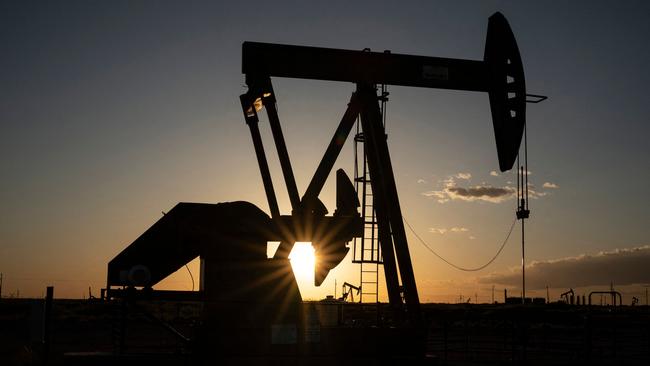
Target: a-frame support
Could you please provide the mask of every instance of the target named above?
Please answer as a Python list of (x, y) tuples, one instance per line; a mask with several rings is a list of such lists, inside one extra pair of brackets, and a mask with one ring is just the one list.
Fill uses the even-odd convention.
[(398, 271), (401, 279), (404, 298), (410, 318), (415, 320), (419, 315), (419, 299), (407, 241), (403, 223), (397, 190), (387, 143), (386, 135), (382, 121), (377, 94), (374, 85), (358, 84), (357, 92), (362, 103), (361, 121), (365, 139), (364, 144), (366, 151), (378, 225), (379, 237), (384, 263), (384, 268), (390, 304), (395, 305), (402, 305), (398, 275)]

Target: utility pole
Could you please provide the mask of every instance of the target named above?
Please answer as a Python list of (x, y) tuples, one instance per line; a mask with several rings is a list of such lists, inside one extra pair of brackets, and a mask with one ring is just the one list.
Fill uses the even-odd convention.
[[(522, 293), (521, 291), (522, 304), (525, 304), (526, 293), (525, 278), (525, 219), (529, 218), (530, 212), (528, 208), (528, 178), (526, 130), (524, 124), (524, 166), (520, 166), (518, 170), (517, 183), (518, 208), (517, 206), (516, 216), (518, 220), (521, 220), (521, 256), (522, 278)], [(516, 159), (519, 166), (519, 158)]]
[(492, 303), (493, 305), (495, 301), (494, 300), (494, 293), (495, 287), (496, 286), (492, 285)]
[[(3, 275), (4, 274), (0, 273), (0, 299), (2, 296), (2, 289)], [(646, 306), (647, 304), (647, 290), (646, 292)]]
[(522, 238), (521, 244), (522, 252), (522, 258), (521, 262), (522, 268), (522, 304), (525, 304), (525, 299), (526, 295), (525, 293), (526, 289), (525, 282), (525, 248), (524, 250), (525, 245), (524, 224), (524, 219), (522, 219), (522, 224), (521, 228), (522, 230), (522, 234), (521, 238)]

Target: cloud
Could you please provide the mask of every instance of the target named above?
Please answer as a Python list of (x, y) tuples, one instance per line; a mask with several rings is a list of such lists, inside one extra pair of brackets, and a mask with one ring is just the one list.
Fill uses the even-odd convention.
[(445, 203), (451, 200), (474, 201), (483, 201), (495, 203), (499, 203), (515, 196), (516, 190), (511, 187), (495, 187), (490, 185), (484, 184), (466, 188), (457, 186), (455, 179), (463, 175), (463, 179), (471, 177), (471, 173), (459, 173), (441, 181), (443, 188), (440, 190), (434, 190), (421, 193), (427, 197), (436, 198), (439, 203)]
[(418, 179), (417, 182), (419, 184), (421, 184), (426, 183), (426, 180), (422, 179)]
[(493, 171), (490, 172), (490, 175), (496, 177), (500, 176), (499, 175), (499, 173), (493, 170)]
[(466, 187), (468, 188), (460, 187), (447, 187), (446, 192), (451, 199), (458, 199), (468, 201), (474, 201), (479, 200), (496, 203), (502, 202), (502, 201), (512, 197), (516, 190), (508, 186), (502, 187), (497, 187), (489, 185), (480, 185), (482, 186)]
[[(650, 263), (650, 244), (640, 247), (620, 249), (598, 253), (594, 255), (583, 254), (578, 256), (544, 261), (535, 261), (526, 267), (526, 284), (532, 289), (542, 289), (547, 285), (553, 288), (571, 288), (604, 285), (609, 285), (611, 281), (616, 285), (626, 285), (650, 283), (650, 271), (648, 271), (648, 263)], [(519, 286), (521, 282), (521, 273), (519, 268), (514, 268), (507, 272), (495, 273), (479, 278), (479, 283)]]
[(474, 240), (477, 238), (475, 236), (471, 235), (469, 237), (470, 240)]
[[(438, 203), (444, 203), (455, 200), (470, 202), (481, 201), (495, 203), (500, 203), (516, 197), (516, 188), (512, 187), (512, 182), (508, 181), (506, 186), (496, 186), (483, 182), (481, 184), (467, 187), (459, 186), (456, 180), (468, 180), (473, 176), (469, 173), (458, 173), (440, 181), (441, 189), (422, 192), (421, 194), (427, 197), (436, 199)], [(534, 185), (528, 181), (528, 197), (531, 199), (537, 199), (545, 196), (550, 193), (536, 190)], [(555, 183), (545, 182), (543, 187), (549, 189), (555, 189), (559, 187)], [(489, 174), (493, 176), (500, 176), (497, 172), (493, 171)], [(532, 174), (530, 171), (526, 174)]]
[(468, 232), (469, 230), (468, 228), (462, 227), (452, 227), (448, 229), (446, 228), (430, 228), (429, 227), (428, 232), (436, 234), (444, 234), (449, 232), (451, 233), (455, 233)]

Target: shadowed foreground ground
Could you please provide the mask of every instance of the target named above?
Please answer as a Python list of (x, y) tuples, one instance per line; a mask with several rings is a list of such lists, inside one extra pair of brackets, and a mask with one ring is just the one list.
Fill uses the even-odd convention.
[[(650, 358), (650, 310), (646, 307), (586, 307), (557, 304), (549, 305), (466, 305), (424, 304), (424, 322), (428, 330), (427, 352), (434, 357), (434, 364), (463, 365), (485, 365), (520, 364), (537, 365), (614, 364), (646, 364)], [(82, 300), (55, 300), (52, 311), (50, 364), (70, 364), (70, 358), (64, 358), (64, 353), (113, 352), (119, 343), (120, 335), (119, 321), (121, 308), (119, 303)], [(42, 363), (42, 300), (14, 299), (1, 299), (0, 304), (0, 365), (29, 365)], [(124, 340), (127, 352), (134, 354), (158, 354), (161, 361), (183, 364), (192, 348), (143, 312), (131, 311)], [(328, 327), (377, 327), (377, 307), (373, 305), (319, 303), (321, 328), (325, 332)], [(201, 318), (202, 308), (201, 303), (158, 301), (144, 306), (151, 315), (166, 322), (185, 336), (194, 337)], [(380, 306), (380, 320), (387, 308)], [(340, 358), (349, 357), (353, 350)], [(391, 326), (386, 321), (382, 326)]]

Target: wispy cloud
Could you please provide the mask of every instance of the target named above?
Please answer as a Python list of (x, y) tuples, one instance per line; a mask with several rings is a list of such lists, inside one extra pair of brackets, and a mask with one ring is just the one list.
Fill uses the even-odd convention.
[(430, 228), (427, 230), (431, 233), (438, 234), (453, 233), (457, 233), (468, 232), (469, 230), (468, 228), (462, 227), (452, 227), (450, 228)]
[(426, 180), (422, 179), (418, 179), (417, 182), (418, 184), (422, 184), (426, 183)]
[[(650, 244), (640, 247), (619, 249), (601, 252), (594, 255), (584, 254), (578, 256), (544, 261), (535, 261), (526, 267), (526, 283), (533, 289), (541, 289), (548, 285), (552, 287), (573, 288), (590, 286), (607, 285), (611, 282), (617, 285), (625, 285), (650, 283), (650, 271), (648, 271), (648, 263), (650, 263)], [(519, 286), (521, 279), (520, 269), (514, 268), (508, 272), (494, 273), (478, 279), (480, 283), (488, 283), (515, 286)]]
[(493, 170), (493, 171), (490, 172), (490, 175), (496, 177), (500, 176), (499, 175), (499, 173)]
[[(440, 203), (444, 203), (455, 200), (470, 202), (474, 202), (478, 201), (494, 203), (500, 203), (516, 197), (516, 188), (511, 186), (512, 182), (508, 181), (506, 186), (497, 186), (483, 182), (480, 184), (466, 187), (458, 185), (457, 180), (470, 180), (472, 176), (471, 173), (458, 173), (447, 177), (447, 178), (440, 181), (441, 189), (427, 191), (420, 193), (424, 196), (436, 199)], [(548, 192), (536, 190), (534, 185), (529, 182), (528, 197), (532, 199), (537, 199), (548, 195)], [(555, 189), (559, 187), (553, 183), (547, 182), (542, 187), (548, 189)], [(494, 170), (490, 174), (494, 176), (500, 176)]]

